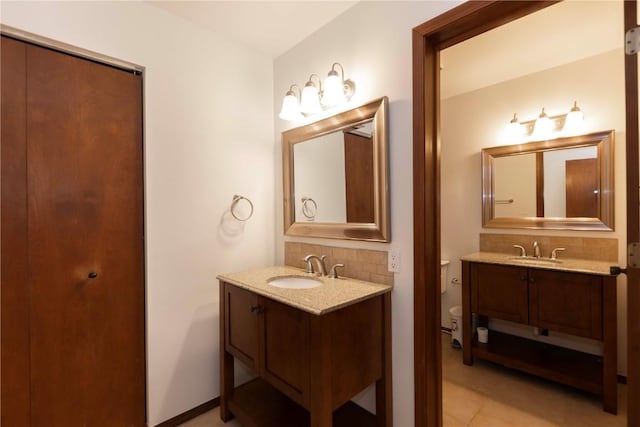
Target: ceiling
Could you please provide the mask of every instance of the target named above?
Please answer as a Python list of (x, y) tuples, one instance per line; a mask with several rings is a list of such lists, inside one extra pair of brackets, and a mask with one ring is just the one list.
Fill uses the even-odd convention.
[(558, 66), (624, 47), (623, 12), (623, 2), (599, 1), (567, 0), (448, 48), (441, 52), (442, 79), (441, 98), (443, 99)]
[(304, 39), (357, 3), (357, 1), (305, 1), (201, 1), (149, 1), (153, 5), (217, 33), (224, 37), (269, 56), (275, 58), (287, 51)]

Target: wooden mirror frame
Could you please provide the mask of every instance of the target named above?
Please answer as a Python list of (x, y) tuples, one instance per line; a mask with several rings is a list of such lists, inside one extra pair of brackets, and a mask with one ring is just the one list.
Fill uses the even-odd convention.
[[(614, 227), (614, 130), (609, 130), (589, 134), (548, 140), (486, 148), (482, 150), (482, 213), (483, 227), (488, 228), (561, 229), (570, 230), (590, 230), (613, 231)], [(541, 153), (547, 151), (563, 149), (587, 147), (596, 145), (598, 154), (597, 159), (597, 171), (600, 195), (598, 218), (563, 218), (541, 217), (494, 217), (495, 204), (494, 158), (530, 153)]]
[[(388, 97), (383, 97), (355, 108), (315, 122), (282, 132), (283, 168), (284, 229), (287, 236), (298, 236), (385, 242), (390, 242), (389, 193), (388, 184), (389, 180), (388, 155)], [(312, 222), (295, 222), (294, 160), (293, 151), (295, 144), (317, 137), (351, 127), (372, 120), (373, 122), (374, 221), (370, 223), (334, 223)]]

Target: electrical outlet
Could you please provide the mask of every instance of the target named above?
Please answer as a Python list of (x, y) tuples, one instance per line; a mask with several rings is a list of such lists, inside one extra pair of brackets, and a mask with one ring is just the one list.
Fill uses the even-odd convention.
[(400, 251), (397, 249), (390, 249), (388, 252), (388, 271), (391, 272), (399, 273), (400, 271)]

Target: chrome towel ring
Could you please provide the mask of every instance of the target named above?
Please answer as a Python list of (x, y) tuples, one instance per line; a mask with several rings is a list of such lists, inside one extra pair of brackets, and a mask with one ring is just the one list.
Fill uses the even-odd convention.
[[(247, 198), (243, 196), (239, 195), (234, 195), (232, 201), (230, 208), (231, 215), (237, 220), (242, 222), (246, 221), (252, 217), (254, 210), (253, 203)], [(238, 204), (243, 200), (247, 202), (249, 206), (249, 212), (246, 216), (242, 216), (242, 214), (236, 211)]]
[(302, 213), (307, 219), (312, 220), (314, 219), (317, 213), (317, 208), (318, 210), (317, 203), (311, 198), (306, 196), (301, 198), (302, 204)]

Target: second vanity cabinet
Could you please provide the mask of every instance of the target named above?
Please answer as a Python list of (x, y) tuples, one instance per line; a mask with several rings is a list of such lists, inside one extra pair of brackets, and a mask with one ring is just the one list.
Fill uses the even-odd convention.
[[(591, 392), (602, 396), (604, 410), (613, 413), (617, 411), (617, 317), (616, 276), (492, 263), (462, 260), (463, 289), (463, 363), (472, 365), (474, 358), (484, 359)], [(527, 325), (542, 331), (552, 331), (600, 341), (602, 346), (602, 355), (598, 356), (552, 345), (543, 341), (490, 331), (488, 344), (479, 343), (473, 333), (474, 316), (481, 326), (488, 326), (489, 319), (500, 319)]]
[[(225, 421), (235, 416), (245, 425), (254, 426), (328, 427), (333, 426), (392, 426), (391, 406), (390, 293), (377, 295), (324, 314), (314, 314), (221, 280), (220, 284), (221, 320), (221, 418)], [(376, 384), (376, 415), (372, 415), (349, 400), (372, 383)], [(236, 387), (234, 383), (234, 358), (240, 360), (257, 376), (254, 380)]]

